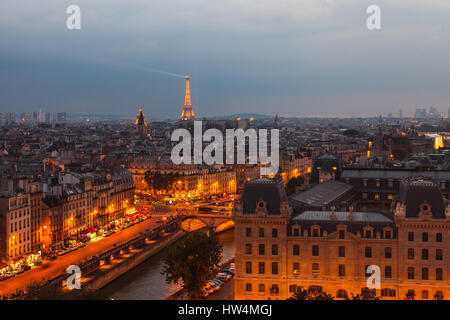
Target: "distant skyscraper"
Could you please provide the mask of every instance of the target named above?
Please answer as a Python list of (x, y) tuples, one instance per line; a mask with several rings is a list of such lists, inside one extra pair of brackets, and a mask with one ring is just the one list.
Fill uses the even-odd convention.
[(402, 109), (400, 109), (399, 112), (399, 118), (402, 118), (403, 116)]
[(61, 112), (57, 113), (57, 121), (60, 122), (64, 122), (68, 119), (67, 118), (66, 112)]
[(416, 108), (415, 117), (416, 118), (427, 118), (427, 112), (425, 108)]
[(440, 118), (439, 112), (435, 107), (431, 106), (430, 108), (429, 115), (430, 118), (434, 118), (436, 119)]
[(277, 128), (281, 127), (280, 126), (279, 117), (278, 119), (278, 115), (277, 113), (274, 121), (274, 126)]
[(46, 112), (45, 115), (45, 122), (48, 123), (52, 123), (53, 121), (53, 114), (50, 112)]
[(182, 113), (180, 117), (180, 120), (195, 120), (195, 116), (194, 111), (191, 105), (190, 89), (189, 82), (189, 75), (187, 75), (186, 78), (186, 87), (185, 102), (184, 107), (182, 111)]
[(7, 114), (5, 113), (0, 113), (0, 125), (2, 125), (6, 124), (7, 120)]
[(450, 119), (450, 108), (448, 108), (448, 114), (447, 118)]
[(16, 113), (7, 113), (7, 117), (6, 121), (8, 124), (15, 123), (16, 123)]
[(38, 113), (38, 116), (37, 121), (40, 122), (45, 122), (45, 115), (43, 111), (42, 110), (41, 108)]
[(142, 108), (139, 108), (139, 111), (137, 115), (136, 122), (136, 128), (137, 132), (144, 133), (146, 133), (147, 122), (146, 121), (143, 113)]

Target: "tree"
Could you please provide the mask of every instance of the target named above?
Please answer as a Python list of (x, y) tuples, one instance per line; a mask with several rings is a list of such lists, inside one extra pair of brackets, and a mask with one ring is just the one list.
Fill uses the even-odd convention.
[(304, 184), (304, 177), (302, 176), (298, 176), (297, 178), (293, 178), (288, 181), (286, 185), (286, 191), (287, 195), (290, 195), (294, 193), (297, 186), (300, 186)]
[(376, 295), (376, 290), (374, 289), (370, 289), (366, 288), (361, 290), (361, 294), (353, 295), (353, 292), (352, 295), (352, 300), (379, 300), (378, 296), (377, 298)]
[(303, 289), (303, 287), (299, 286), (301, 287), (297, 287), (291, 299), (292, 300), (334, 300), (334, 298), (332, 295), (328, 294), (321, 289), (317, 291), (318, 290), (312, 290), (308, 289), (308, 290)]
[(303, 289), (303, 287), (298, 287), (296, 291), (294, 293), (291, 299), (294, 300), (308, 300), (309, 298), (309, 294), (308, 290)]
[(332, 295), (328, 294), (323, 291), (321, 291), (318, 295), (310, 299), (311, 300), (334, 300), (334, 297)]
[(35, 283), (28, 286), (26, 290), (26, 294), (24, 297), (25, 300), (103, 300), (107, 297), (97, 291), (90, 290), (82, 288), (83, 289), (75, 289), (68, 291), (62, 290), (61, 288), (57, 288), (50, 286), (43, 286)]
[(179, 176), (177, 173), (169, 173), (165, 174), (157, 173), (152, 173), (151, 171), (147, 171), (144, 178), (150, 190), (154, 191), (161, 191), (164, 193), (166, 193), (173, 190), (178, 180)]
[(167, 283), (182, 284), (182, 287), (189, 293), (192, 298), (196, 298), (202, 288), (210, 277), (217, 269), (221, 260), (222, 254), (222, 245), (218, 240), (217, 236), (213, 234), (209, 235), (204, 231), (195, 231), (187, 236), (181, 241), (176, 242), (173, 246), (169, 247), (163, 257), (163, 263), (164, 263), (161, 274), (165, 275)]

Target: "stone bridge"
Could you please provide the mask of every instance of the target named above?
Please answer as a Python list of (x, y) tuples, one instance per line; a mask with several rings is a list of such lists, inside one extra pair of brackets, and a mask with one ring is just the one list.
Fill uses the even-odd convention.
[(200, 229), (205, 228), (205, 227), (214, 232), (219, 232), (230, 228), (234, 226), (231, 215), (227, 214), (206, 214), (196, 213), (194, 214), (186, 215), (179, 217), (180, 225), (181, 228), (186, 231), (189, 232)]

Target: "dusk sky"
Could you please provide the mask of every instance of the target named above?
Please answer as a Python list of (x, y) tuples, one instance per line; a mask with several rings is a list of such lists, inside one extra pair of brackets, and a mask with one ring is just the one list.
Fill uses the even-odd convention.
[[(1, 0), (0, 5), (0, 112), (15, 112), (43, 110), (52, 112), (117, 114), (135, 116), (139, 105), (149, 118), (178, 117), (183, 107), (185, 82), (183, 78), (161, 73), (156, 70), (182, 75), (189, 74), (193, 107), (198, 117), (249, 112), (286, 116), (374, 116), (391, 113), (397, 115), (401, 107), (405, 116), (412, 115), (417, 106), (434, 106), (446, 114), (450, 104), (450, 0), (236, 0), (70, 0)], [(66, 9), (71, 3), (81, 7), (81, 30), (68, 30), (66, 26)], [(371, 3), (381, 7), (381, 30), (371, 31), (366, 28), (367, 8)]]

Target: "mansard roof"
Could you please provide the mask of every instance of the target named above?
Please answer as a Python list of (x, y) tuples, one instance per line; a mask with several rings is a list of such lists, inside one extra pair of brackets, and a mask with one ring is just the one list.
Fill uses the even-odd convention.
[(300, 225), (303, 230), (307, 230), (316, 225), (320, 226), (322, 232), (326, 230), (328, 234), (337, 231), (337, 225), (347, 225), (347, 231), (356, 235), (359, 231), (362, 235), (365, 227), (369, 227), (373, 228), (374, 232), (379, 232), (382, 238), (383, 236), (383, 229), (387, 227), (393, 228), (394, 233), (391, 235), (394, 239), (397, 235), (397, 229), (394, 222), (393, 217), (387, 214), (375, 212), (352, 212), (352, 217), (350, 220), (350, 212), (335, 212), (335, 216), (333, 219), (331, 211), (305, 211), (292, 218), (290, 222), (291, 225)]
[(280, 214), (280, 206), (281, 202), (287, 202), (287, 196), (284, 188), (282, 178), (257, 178), (246, 183), (242, 194), (240, 200), (243, 205), (243, 214), (255, 214), (256, 206), (259, 201), (266, 201), (266, 206), (269, 215), (276, 215)]
[(438, 183), (432, 178), (424, 176), (418, 177), (411, 177), (402, 181), (400, 185), (400, 189), (397, 201), (406, 206), (406, 212), (405, 214), (406, 218), (415, 218), (419, 216), (420, 207), (424, 204), (429, 204), (431, 207), (432, 218), (439, 219), (445, 219), (445, 203)]

